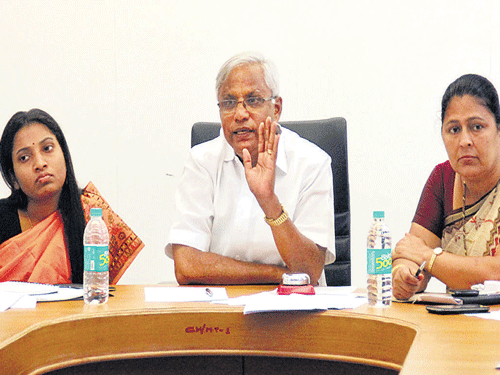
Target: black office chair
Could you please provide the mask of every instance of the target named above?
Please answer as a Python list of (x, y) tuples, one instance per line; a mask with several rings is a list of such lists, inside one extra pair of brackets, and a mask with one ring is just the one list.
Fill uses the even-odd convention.
[[(318, 146), (330, 155), (332, 162), (333, 183), (334, 189), (335, 227), (336, 261), (332, 264), (325, 266), (326, 281), (328, 286), (346, 286), (351, 285), (350, 228), (350, 203), (347, 152), (347, 133), (346, 122), (344, 118), (332, 118), (323, 120), (279, 122), (281, 125), (295, 132)], [(220, 123), (197, 122), (193, 125), (191, 136), (191, 147), (217, 137), (220, 132)]]

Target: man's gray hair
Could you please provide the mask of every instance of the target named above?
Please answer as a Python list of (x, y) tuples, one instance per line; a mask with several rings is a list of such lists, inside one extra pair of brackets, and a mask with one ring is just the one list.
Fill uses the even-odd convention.
[(255, 52), (243, 52), (232, 57), (223, 64), (216, 78), (216, 95), (218, 96), (222, 86), (233, 69), (239, 66), (246, 65), (257, 64), (261, 65), (264, 71), (264, 78), (267, 85), (270, 89), (272, 93), (272, 96), (279, 96), (279, 79), (277, 69), (274, 63), (259, 53)]

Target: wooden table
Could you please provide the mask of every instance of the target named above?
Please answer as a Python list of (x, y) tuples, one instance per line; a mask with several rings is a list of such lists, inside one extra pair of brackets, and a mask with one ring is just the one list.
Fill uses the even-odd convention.
[[(100, 306), (87, 306), (81, 301), (39, 303), (34, 310), (9, 310), (0, 314), (0, 374), (39, 374), (51, 372), (58, 374), (95, 373), (98, 369), (107, 374), (115, 373), (112, 367), (118, 365), (116, 373), (122, 373), (125, 365), (129, 373), (149, 373), (153, 367), (156, 373), (184, 373), (188, 371), (202, 373), (244, 373), (266, 374), (271, 373), (320, 373), (358, 373), (377, 374), (396, 373), (401, 370), (401, 374), (500, 374), (494, 367), (500, 362), (500, 322), (460, 315), (452, 316), (440, 316), (427, 313), (424, 305), (395, 304), (385, 309), (371, 308), (365, 305), (353, 310), (318, 312), (298, 312), (243, 315), (243, 308), (205, 303), (145, 303), (144, 287), (119, 285), (107, 304)], [(230, 297), (253, 293), (274, 288), (259, 286), (235, 286), (226, 288)]]

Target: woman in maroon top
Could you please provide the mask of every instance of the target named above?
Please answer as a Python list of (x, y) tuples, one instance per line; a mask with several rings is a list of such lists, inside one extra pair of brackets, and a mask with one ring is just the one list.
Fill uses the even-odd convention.
[[(438, 278), (450, 288), (465, 289), (488, 280), (500, 280), (500, 257), (496, 256), (500, 241), (500, 110), (498, 95), (493, 85), (485, 78), (478, 75), (468, 74), (459, 78), (448, 87), (442, 99), (442, 136), (449, 160), (435, 167), (425, 186), (409, 232), (396, 246), (393, 252), (393, 293), (396, 298), (407, 299), (417, 292), (425, 289), (431, 276)], [(416, 271), (425, 261), (424, 273), (415, 278)]]

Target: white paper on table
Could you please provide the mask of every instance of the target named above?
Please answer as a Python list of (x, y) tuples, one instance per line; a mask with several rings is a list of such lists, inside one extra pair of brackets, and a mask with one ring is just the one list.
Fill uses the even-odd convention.
[(485, 280), (483, 284), (476, 284), (471, 286), (471, 289), (478, 290), (480, 295), (489, 295), (500, 294), (500, 281), (496, 280)]
[(300, 294), (280, 295), (277, 294), (273, 295), (263, 295), (258, 298), (252, 299), (245, 304), (244, 314), (263, 312), (280, 311), (319, 311), (331, 309), (351, 309), (362, 305), (367, 302), (366, 298), (360, 298), (355, 296), (327, 295), (304, 295)]
[[(355, 307), (359, 306), (367, 302), (366, 298), (359, 298), (359, 296), (353, 293), (357, 288), (349, 285), (344, 287), (315, 287), (315, 296), (345, 296), (350, 298), (360, 300), (355, 303)], [(217, 303), (231, 305), (240, 305), (244, 306), (248, 302), (257, 299), (266, 294), (277, 295), (277, 289), (271, 291), (261, 292), (256, 294), (246, 295), (229, 299), (225, 301), (216, 301), (213, 303)], [(336, 300), (335, 298), (326, 299), (331, 302)], [(328, 308), (350, 308), (352, 307), (334, 307)], [(339, 305), (339, 303), (334, 303), (335, 305)], [(342, 299), (336, 299), (339, 301)]]
[(323, 311), (328, 309), (328, 305), (323, 298), (314, 298), (318, 296), (312, 295), (293, 294), (287, 295), (280, 295), (276, 294), (263, 294), (258, 297), (260, 298), (253, 298), (246, 303), (244, 309), (244, 314), (249, 314), (263, 312), (292, 311)]
[(52, 285), (27, 282), (13, 281), (0, 282), (0, 291), (31, 295), (38, 295), (45, 294), (56, 293), (59, 287)]
[(0, 312), (6, 311), (8, 309), (12, 307), (15, 303), (21, 299), (23, 295), (18, 293), (14, 293), (10, 292), (0, 291)]
[(245, 306), (244, 310), (244, 314), (261, 312), (284, 311), (297, 311), (337, 309), (352, 309), (367, 303), (366, 297), (359, 297), (353, 293), (355, 287), (315, 287), (316, 295), (310, 295), (295, 294), (287, 295), (278, 295), (277, 290), (270, 291), (244, 296), (229, 299), (225, 301), (216, 301), (216, 303), (231, 305), (240, 305)]
[(336, 287), (315, 287), (315, 291), (316, 295), (353, 295), (353, 294), (357, 288), (354, 286), (340, 286)]
[(13, 309), (34, 309), (36, 308), (37, 300), (36, 296), (24, 295), (22, 295), (22, 296), (15, 304), (10, 307)]
[(500, 310), (496, 310), (498, 311), (494, 311), (487, 313), (476, 313), (466, 314), (464, 315), (481, 318), (485, 319), (496, 320), (500, 321)]
[[(354, 292), (357, 288), (354, 286), (342, 286), (338, 287), (316, 287), (315, 290), (317, 296), (324, 296), (327, 300), (329, 310), (330, 309), (353, 309), (367, 303), (367, 298), (365, 292), (361, 295)], [(332, 298), (327, 298), (329, 296)]]
[(69, 284), (60, 286), (56, 285), (42, 284), (28, 282), (8, 281), (0, 283), (0, 292), (8, 292), (17, 294), (23, 297), (11, 308), (36, 308), (36, 302), (62, 301), (83, 298), (83, 287), (75, 287)]
[[(226, 289), (222, 287), (212, 287), (208, 288), (204, 287), (145, 287), (145, 302), (208, 302), (228, 299)], [(207, 288), (212, 293), (211, 297), (207, 292)]]
[(218, 304), (223, 304), (233, 306), (244, 306), (254, 300), (258, 300), (263, 298), (263, 296), (268, 295), (277, 295), (276, 290), (271, 291), (262, 292), (254, 294), (240, 296), (238, 297), (230, 298), (223, 300), (214, 301), (213, 303)]
[(338, 295), (333, 296), (328, 296), (331, 297), (327, 299), (328, 309), (354, 309), (358, 307), (367, 303), (368, 302), (367, 297), (362, 297), (355, 295)]
[(35, 296), (38, 302), (44, 302), (63, 301), (76, 299), (83, 298), (83, 288), (78, 288), (61, 286), (57, 288), (57, 293), (52, 293), (40, 295)]

